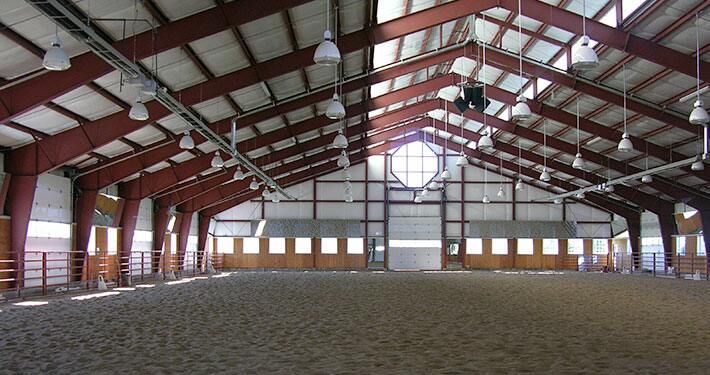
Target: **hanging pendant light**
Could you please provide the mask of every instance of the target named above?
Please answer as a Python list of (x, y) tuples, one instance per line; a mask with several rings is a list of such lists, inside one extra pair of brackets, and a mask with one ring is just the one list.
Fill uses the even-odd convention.
[(527, 100), (524, 95), (523, 71), (523, 67), (522, 28), (522, 19), (521, 0), (518, 0), (519, 36), (519, 67), (520, 89), (519, 95), (516, 100), (516, 103), (512, 109), (512, 115), (511, 117), (513, 121), (521, 121), (529, 119), (532, 115), (530, 108), (527, 103)]
[(551, 180), (551, 176), (546, 167), (543, 167), (543, 169), (540, 175), (539, 179), (544, 182), (548, 182)]
[(219, 151), (216, 151), (214, 156), (211, 161), (211, 166), (214, 168), (220, 168), (224, 166), (224, 162), (219, 153)]
[(429, 192), (428, 188), (425, 187), (422, 191), (420, 195), (423, 197), (427, 197), (429, 194)]
[(517, 179), (516, 185), (515, 186), (515, 190), (518, 191), (522, 191), (524, 187), (523, 183), (521, 179)]
[(422, 196), (418, 194), (415, 191), (414, 203), (420, 203), (424, 200), (422, 200)]
[[(329, 28), (330, 16), (329, 12), (330, 10), (330, 2), (326, 1), (326, 29), (324, 33), (323, 41), (317, 46), (313, 59), (316, 64), (321, 65), (335, 65), (341, 63), (341, 55), (337, 45), (333, 42), (332, 35)], [(337, 21), (337, 13), (336, 15), (336, 23)]]
[(497, 197), (502, 198), (506, 196), (503, 185), (504, 176), (503, 175), (503, 164), (502, 153), (499, 157), (500, 163), (500, 170), (499, 168), (501, 183), (499, 189), (497, 193)]
[(490, 203), (490, 200), (487, 194), (487, 185), (488, 175), (487, 164), (484, 164), (484, 192), (482, 199), (482, 203), (486, 204)]
[(563, 203), (563, 199), (562, 198), (558, 198), (553, 201), (555, 205), (556, 204), (561, 204)]
[(352, 183), (349, 181), (345, 181), (344, 184), (344, 186), (346, 190), (350, 190), (352, 187)]
[(130, 109), (129, 114), (129, 118), (133, 120), (140, 121), (144, 121), (149, 119), (149, 114), (146, 106), (142, 102), (139, 94)]
[(445, 167), (444, 171), (441, 173), (440, 178), (445, 181), (451, 179), (451, 173), (449, 172), (447, 167)]
[(484, 194), (483, 198), (482, 199), (482, 203), (487, 204), (491, 203), (490, 202), (490, 199), (487, 194)]
[(241, 165), (237, 165), (237, 167), (233, 177), (234, 180), (242, 180), (246, 177), (245, 176), (241, 168)]
[(58, 26), (55, 30), (55, 40), (51, 43), (51, 47), (46, 51), (44, 55), (42, 64), (45, 69), (52, 71), (64, 71), (68, 70), (71, 66), (71, 62), (68, 56), (62, 47), (61, 41), (58, 35)]
[(497, 196), (497, 197), (501, 198), (505, 198), (506, 195), (502, 185), (501, 185), (498, 191)]
[(332, 144), (334, 148), (339, 149), (343, 149), (347, 148), (348, 144), (348, 142), (347, 138), (343, 135), (342, 130), (339, 130), (338, 133), (334, 139), (333, 144)]
[(451, 179), (451, 174), (448, 170), (447, 162), (448, 146), (448, 124), (449, 120), (448, 119), (449, 115), (448, 108), (448, 101), (445, 101), (445, 132), (447, 133), (447, 137), (444, 139), (443, 158), (444, 169), (440, 176), (441, 180), (445, 181)]
[(351, 180), (352, 176), (348, 168), (343, 168), (342, 173), (341, 171), (341, 176), (343, 180), (347, 181)]
[(342, 168), (346, 168), (350, 166), (350, 162), (348, 157), (345, 151), (342, 151), (340, 156), (338, 157), (337, 162), (337, 166)]
[(620, 141), (618, 145), (618, 151), (623, 152), (630, 152), (634, 150), (633, 144), (632, 143), (627, 132), (627, 107), (626, 100), (627, 102), (626, 87), (626, 76), (625, 63), (622, 68), (623, 70), (623, 88), (624, 92), (623, 105), (624, 127), (624, 132)]
[(180, 141), (179, 144), (180, 149), (187, 150), (189, 150), (194, 149), (195, 145), (194, 141), (190, 134), (189, 130), (186, 130), (183, 135), (183, 136)]
[(585, 71), (597, 68), (599, 64), (599, 60), (597, 54), (591, 46), (590, 48), (590, 39), (586, 33), (586, 1), (583, 1), (583, 33), (581, 45), (576, 51), (572, 58), (572, 69), (579, 71)]
[(484, 151), (490, 150), (494, 148), (494, 144), (492, 139), (489, 135), (489, 133), (488, 129), (486, 129), (481, 137), (478, 142), (477, 147), (479, 150)]
[(327, 118), (334, 120), (339, 120), (343, 119), (346, 115), (345, 109), (343, 105), (340, 101), (337, 93), (334, 93), (332, 99), (327, 108), (325, 114)]
[(579, 102), (579, 98), (577, 97), (576, 105), (577, 137), (577, 152), (573, 161), (572, 166), (574, 169), (583, 170), (585, 167), (585, 163), (580, 152), (580, 125)]
[(519, 177), (522, 175), (521, 171), (522, 173), (521, 159), (522, 161), (521, 152), (520, 137), (518, 137), (518, 162), (517, 160), (518, 168), (518, 178), (515, 186), (515, 190), (518, 191), (522, 191), (524, 188), (523, 182), (521, 178)]
[(440, 187), (437, 181), (433, 180), (429, 183), (428, 188), (428, 190), (435, 191), (439, 190), (440, 188)]
[(268, 199), (270, 195), (270, 191), (269, 191), (268, 187), (265, 187), (262, 192), (262, 197), (266, 198)]
[(703, 171), (704, 169), (704, 164), (702, 160), (700, 159), (691, 164), (691, 170), (694, 171)]
[[(644, 175), (643, 177), (642, 175), (641, 182), (644, 183), (650, 183), (654, 180), (653, 179), (652, 175)], [(648, 169), (648, 142), (646, 142), (646, 150), (645, 167), (646, 172)]]
[(613, 193), (615, 190), (614, 185), (606, 185), (605, 189), (603, 190), (608, 193)]
[(467, 157), (464, 155), (463, 151), (462, 151), (456, 161), (456, 166), (459, 167), (466, 167), (469, 165)]
[(280, 202), (280, 198), (278, 192), (276, 192), (276, 191), (272, 193), (271, 196), (272, 203), (278, 203)]
[(249, 189), (252, 190), (258, 190), (259, 186), (259, 184), (256, 179), (257, 178), (253, 177), (251, 183), (250, 181)]
[(704, 104), (700, 97), (700, 55), (701, 57), (699, 38), (700, 40), (699, 31), (700, 27), (699, 18), (699, 14), (696, 13), (696, 68), (697, 72), (696, 81), (696, 90), (697, 98), (694, 104), (694, 108), (689, 117), (689, 122), (694, 125), (705, 125), (710, 122), (710, 118), (707, 111), (704, 108)]
[(586, 197), (585, 193), (584, 192), (580, 192), (575, 195), (575, 197), (578, 199), (585, 199)]

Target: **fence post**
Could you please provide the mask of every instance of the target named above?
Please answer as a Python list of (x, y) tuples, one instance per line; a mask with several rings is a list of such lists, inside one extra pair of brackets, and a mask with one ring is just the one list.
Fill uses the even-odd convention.
[(145, 252), (141, 251), (141, 281), (145, 280), (144, 279), (144, 258)]
[(694, 252), (692, 255), (691, 253), (691, 275), (694, 275), (695, 271), (694, 273), (695, 254)]
[(43, 295), (47, 295), (47, 257), (46, 252), (42, 252), (42, 289)]
[(653, 270), (652, 274), (655, 278), (656, 274), (656, 254), (655, 252), (651, 255), (653, 255)]

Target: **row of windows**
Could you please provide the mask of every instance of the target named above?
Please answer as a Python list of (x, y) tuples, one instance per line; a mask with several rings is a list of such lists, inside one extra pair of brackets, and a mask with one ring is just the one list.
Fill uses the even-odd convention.
[[(677, 255), (682, 256), (686, 256), (686, 250), (688, 241), (688, 237), (684, 237), (676, 237), (676, 251)], [(706, 256), (706, 249), (704, 240), (704, 236), (696, 236), (696, 256)], [(642, 243), (643, 245), (643, 238)]]
[[(246, 237), (242, 239), (243, 254), (260, 254), (260, 238), (252, 237)], [(286, 254), (286, 238), (268, 238), (268, 250), (269, 254)], [(217, 237), (217, 252), (223, 254), (234, 254), (234, 237)], [(338, 238), (320, 238), (321, 247), (320, 254), (338, 254)], [(295, 238), (295, 254), (311, 254), (312, 250), (312, 238)], [(347, 238), (347, 254), (363, 254), (364, 250), (363, 238)]]
[[(508, 255), (508, 238), (493, 238), (491, 241), (491, 251), (493, 255)], [(542, 255), (559, 255), (559, 239), (547, 238), (542, 240)], [(471, 255), (481, 255), (483, 252), (482, 239), (478, 238), (470, 238), (466, 240), (466, 254)], [(529, 238), (521, 238), (517, 240), (517, 255), (533, 255), (533, 239)], [(583, 239), (567, 239), (567, 253), (571, 255), (583, 255)], [(605, 255), (609, 250), (608, 239), (592, 239), (592, 254)]]

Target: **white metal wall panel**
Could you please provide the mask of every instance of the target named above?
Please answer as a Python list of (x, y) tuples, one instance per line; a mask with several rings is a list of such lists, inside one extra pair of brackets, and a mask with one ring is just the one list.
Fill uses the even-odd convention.
[(369, 203), (368, 206), (368, 219), (371, 220), (383, 220), (384, 218), (384, 203)]
[(216, 215), (216, 219), (227, 220), (245, 220), (256, 219), (261, 218), (261, 210), (260, 203), (254, 202), (248, 201), (250, 202), (245, 202), (222, 212)]
[(55, 222), (68, 223), (72, 223), (71, 200), (72, 202), (71, 191), (71, 180), (63, 177), (52, 174), (41, 174), (38, 180), (30, 218), (33, 220)]
[[(509, 204), (494, 204), (472, 203), (467, 203), (465, 206), (465, 220), (512, 220), (512, 206)], [(489, 196), (493, 200), (496, 198)], [(452, 204), (450, 207), (454, 207)]]
[(383, 237), (384, 235), (384, 223), (379, 222), (381, 223), (369, 223), (368, 226), (368, 237)]
[(308, 219), (312, 218), (312, 202), (299, 202), (287, 201), (289, 202), (282, 201), (277, 204), (267, 201), (265, 204), (265, 216), (270, 219)]
[(317, 219), (345, 219), (350, 220), (355, 219), (359, 220), (364, 218), (364, 203), (344, 203), (319, 203), (317, 206)]
[(192, 216), (191, 224), (189, 234), (191, 236), (197, 236), (199, 232), (199, 215), (196, 211)]
[(440, 216), (440, 205), (438, 204), (433, 205), (429, 204), (404, 204), (390, 205), (389, 212), (390, 218), (397, 217), (403, 217), (408, 218)]
[(136, 224), (136, 230), (152, 231), (153, 227), (153, 203), (151, 199), (146, 198), (140, 201), (138, 216)]
[(572, 221), (611, 221), (611, 215), (607, 212), (597, 209), (593, 207), (582, 204), (567, 204), (565, 205), (567, 220)]
[(388, 250), (389, 251), (388, 260), (388, 268), (392, 270), (441, 270), (441, 248), (430, 247), (428, 248), (412, 248), (396, 247), (390, 246)]
[(251, 237), (251, 223), (247, 221), (248, 222), (229, 222), (217, 221), (214, 225), (214, 229), (210, 232), (216, 236), (246, 237)]
[(576, 225), (577, 229), (577, 238), (612, 238), (611, 227), (608, 223), (598, 223), (600, 224), (592, 223), (584, 223)]
[(368, 170), (368, 178), (374, 180), (382, 180), (384, 175), (384, 161), (385, 155), (375, 155), (368, 158), (367, 166)]
[(661, 235), (659, 220), (657, 215), (653, 213), (646, 211), (641, 214), (641, 237), (660, 237)]

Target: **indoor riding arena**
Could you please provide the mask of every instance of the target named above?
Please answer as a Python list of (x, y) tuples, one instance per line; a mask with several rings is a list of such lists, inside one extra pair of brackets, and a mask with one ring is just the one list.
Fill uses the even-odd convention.
[(570, 374), (704, 374), (710, 367), (710, 260), (704, 228), (710, 228), (710, 116), (710, 0), (0, 0), (0, 374), (460, 374), (496, 373)]

